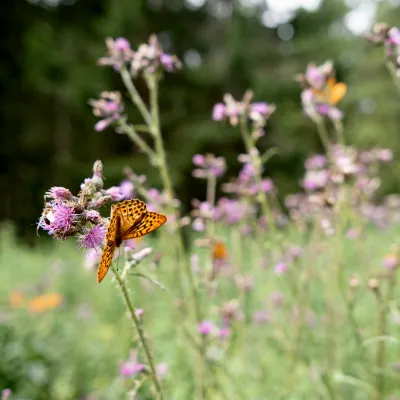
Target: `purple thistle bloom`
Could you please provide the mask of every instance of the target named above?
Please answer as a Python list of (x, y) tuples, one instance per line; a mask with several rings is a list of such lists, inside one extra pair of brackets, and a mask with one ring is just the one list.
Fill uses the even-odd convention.
[(327, 164), (327, 159), (324, 155), (318, 154), (316, 154), (309, 158), (305, 161), (305, 168), (309, 170), (317, 169), (321, 169), (325, 167)]
[(10, 398), (12, 394), (12, 390), (10, 388), (6, 388), (1, 391), (1, 400), (6, 400), (10, 399)]
[(100, 223), (101, 219), (101, 216), (99, 212), (95, 210), (90, 210), (86, 212), (86, 217), (89, 221), (97, 224)]
[(222, 103), (218, 103), (214, 105), (212, 115), (212, 119), (216, 121), (220, 121), (224, 119), (226, 115), (226, 108), (224, 104)]
[(55, 200), (68, 200), (72, 198), (73, 197), (71, 192), (67, 189), (63, 187), (53, 187), (44, 195), (47, 197), (53, 198)]
[(317, 89), (321, 89), (324, 86), (325, 82), (325, 76), (320, 69), (314, 64), (310, 64), (307, 68), (306, 73), (305, 75), (306, 79), (311, 86)]
[(200, 322), (198, 326), (198, 331), (199, 331), (201, 335), (206, 336), (210, 335), (211, 333), (215, 331), (216, 327), (214, 323), (212, 321), (206, 320), (204, 320)]
[(282, 262), (278, 262), (275, 266), (275, 272), (277, 275), (281, 275), (285, 273), (287, 271), (288, 267), (286, 263)]
[(225, 339), (230, 336), (231, 332), (231, 329), (229, 327), (225, 326), (220, 328), (218, 334), (219, 338), (224, 339)]
[(112, 200), (115, 201), (119, 201), (124, 199), (123, 193), (122, 192), (121, 187), (117, 186), (113, 186), (106, 190), (106, 194), (110, 196), (111, 196)]
[(119, 187), (122, 198), (123, 199), (130, 199), (134, 197), (135, 196), (135, 192), (134, 189), (135, 189), (134, 185), (131, 181), (126, 179), (121, 182)]
[(115, 39), (114, 44), (115, 47), (118, 51), (123, 52), (130, 51), (131, 49), (130, 43), (129, 42), (126, 38), (120, 37)]
[(122, 363), (120, 367), (120, 375), (125, 378), (129, 378), (133, 377), (144, 370), (144, 365), (133, 361), (129, 361)]
[(261, 181), (260, 188), (261, 191), (266, 193), (270, 193), (274, 190), (274, 186), (272, 181), (270, 178), (266, 178)]
[(53, 207), (54, 219), (53, 226), (55, 231), (56, 230), (60, 230), (65, 232), (69, 230), (73, 224), (74, 222), (74, 212), (72, 208), (65, 206), (61, 204), (58, 204)]
[(193, 164), (199, 167), (203, 167), (205, 164), (205, 158), (204, 156), (200, 154), (197, 154), (193, 156), (192, 160)]
[(397, 254), (393, 253), (386, 255), (383, 260), (383, 266), (390, 271), (394, 270), (400, 263), (400, 260)]
[(78, 241), (80, 247), (82, 247), (85, 249), (93, 249), (97, 248), (101, 246), (105, 239), (106, 233), (106, 229), (103, 225), (99, 224), (100, 225), (96, 225), (85, 233), (86, 234), (81, 235)]

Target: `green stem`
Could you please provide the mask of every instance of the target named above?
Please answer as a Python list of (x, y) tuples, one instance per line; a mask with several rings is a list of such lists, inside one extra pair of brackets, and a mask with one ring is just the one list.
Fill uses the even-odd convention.
[(124, 133), (139, 147), (141, 151), (147, 155), (151, 161), (152, 162), (154, 162), (155, 158), (155, 154), (154, 152), (150, 147), (137, 133), (133, 125), (128, 125), (125, 121), (121, 121), (119, 126), (120, 130)]
[(330, 143), (328, 133), (325, 126), (324, 121), (319, 117), (313, 119), (317, 127), (317, 130), (322, 144), (327, 155), (329, 155)]
[(128, 70), (124, 67), (120, 70), (121, 76), (125, 86), (129, 93), (133, 103), (137, 106), (144, 120), (149, 127), (152, 123), (151, 116), (147, 108), (135, 86), (133, 83), (131, 76)]
[[(252, 163), (255, 168), (255, 176), (257, 185), (261, 186), (262, 179), (261, 170), (262, 162), (257, 149), (252, 135), (249, 131), (247, 126), (247, 122), (244, 116), (240, 120), (240, 129), (245, 146), (247, 152), (252, 161)], [(265, 192), (261, 191), (256, 195), (259, 202), (263, 213), (267, 219), (269, 227), (271, 231), (272, 236), (275, 237), (276, 231), (276, 227), (274, 219), (272, 214), (272, 210)]]
[[(155, 74), (150, 74), (145, 77), (149, 89), (150, 99), (151, 121), (149, 125), (150, 131), (154, 137), (156, 154), (158, 159), (158, 167), (163, 185), (168, 197), (171, 210), (176, 216), (177, 244), (178, 255), (182, 258), (185, 272), (189, 283), (194, 311), (196, 320), (198, 324), (202, 321), (200, 305), (200, 301), (189, 259), (186, 255), (184, 247), (183, 235), (178, 222), (179, 215), (172, 205), (175, 198), (175, 194), (170, 177), (163, 140), (160, 127), (158, 96), (158, 78)], [(199, 386), (201, 398), (206, 399), (206, 386), (204, 383), (204, 369), (202, 365), (199, 371)], [(201, 352), (204, 362), (206, 362), (206, 342), (203, 337), (201, 344)]]
[[(385, 349), (386, 341), (381, 339), (377, 344), (377, 348), (375, 357), (376, 375), (375, 387), (376, 391), (375, 400), (384, 400), (384, 375), (382, 372), (385, 366), (386, 353)], [(381, 294), (379, 288), (374, 290), (377, 303), (377, 336), (382, 337), (386, 335), (386, 308)]]
[(136, 328), (139, 335), (140, 341), (144, 350), (150, 370), (150, 374), (157, 394), (157, 399), (162, 400), (163, 396), (161, 386), (158, 380), (154, 363), (152, 355), (146, 339), (144, 331), (140, 322), (136, 315), (134, 307), (129, 296), (125, 281), (118, 272), (112, 267), (111, 269), (115, 276), (123, 296), (131, 318)]

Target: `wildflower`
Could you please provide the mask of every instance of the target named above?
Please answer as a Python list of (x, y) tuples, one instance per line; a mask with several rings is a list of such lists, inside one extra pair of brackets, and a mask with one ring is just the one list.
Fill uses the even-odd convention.
[[(215, 104), (212, 111), (212, 119), (216, 121), (222, 121), (227, 120), (232, 126), (236, 126), (238, 124), (241, 117), (245, 117), (253, 123), (253, 128), (257, 131), (263, 128), (270, 117), (276, 108), (275, 105), (262, 102), (257, 102), (251, 103), (252, 93), (247, 91), (241, 101), (235, 100), (232, 95), (228, 93), (223, 96), (223, 103), (221, 102)], [(262, 132), (257, 134), (257, 137), (262, 136)]]
[(198, 154), (193, 157), (193, 162), (198, 168), (193, 171), (193, 176), (197, 178), (207, 178), (211, 175), (217, 177), (219, 177), (223, 175), (226, 169), (226, 160), (222, 157), (216, 157), (212, 154), (206, 154), (205, 156)]
[(137, 354), (137, 350), (133, 350), (130, 355), (129, 359), (121, 364), (120, 367), (120, 375), (124, 378), (130, 378), (135, 376), (141, 372), (144, 371), (145, 367), (144, 365), (138, 362)]
[(93, 223), (99, 224), (101, 222), (101, 218), (102, 218), (99, 212), (95, 210), (88, 210), (85, 212), (85, 216), (87, 220)]
[(327, 160), (326, 156), (319, 154), (317, 154), (312, 156), (305, 161), (305, 168), (309, 170), (324, 169), (327, 165)]
[(384, 257), (383, 262), (384, 267), (388, 270), (391, 271), (393, 270), (400, 265), (400, 258), (398, 254), (396, 253), (389, 253)]
[(42, 312), (53, 309), (59, 307), (62, 303), (63, 301), (63, 297), (58, 293), (48, 293), (36, 297), (29, 301), (29, 309), (33, 312)]
[(204, 320), (200, 322), (198, 326), (198, 330), (202, 336), (208, 336), (214, 332), (215, 332), (216, 328), (215, 324), (211, 321), (207, 320)]
[(220, 339), (225, 339), (231, 335), (231, 329), (228, 327), (224, 326), (224, 327), (219, 328), (218, 335)]
[(135, 315), (140, 319), (138, 320), (142, 320), (144, 312), (144, 310), (139, 308), (140, 309), (136, 309), (135, 311)]
[(156, 372), (157, 376), (159, 379), (163, 379), (167, 376), (168, 372), (168, 364), (165, 362), (161, 362), (156, 365)]
[(354, 240), (358, 238), (360, 234), (359, 230), (355, 229), (356, 228), (352, 228), (348, 230), (346, 234), (347, 238), (351, 240)]
[(359, 287), (360, 283), (360, 280), (358, 276), (354, 274), (350, 277), (349, 281), (349, 285), (351, 288), (355, 288)]
[(329, 176), (327, 171), (325, 170), (307, 170), (302, 185), (306, 190), (311, 191), (319, 189), (323, 189), (325, 187), (329, 180)]
[(80, 247), (87, 249), (93, 249), (97, 248), (101, 246), (105, 240), (107, 229), (103, 225), (99, 224), (90, 229), (84, 234), (79, 236), (78, 242)]
[(113, 123), (119, 120), (124, 109), (124, 108), (120, 92), (102, 92), (100, 95), (100, 99), (96, 100), (90, 100), (89, 103), (93, 108), (93, 114), (97, 117), (102, 119), (95, 124), (95, 131), (101, 131), (103, 130)]
[(182, 63), (180, 61), (175, 55), (171, 55), (164, 52), (163, 51), (156, 35), (151, 35), (147, 43), (141, 44), (136, 51), (133, 56), (130, 69), (133, 76), (136, 76), (142, 73), (154, 74), (161, 68), (169, 72), (174, 72), (178, 70), (182, 67)]
[(126, 39), (121, 37), (116, 39), (108, 38), (106, 40), (106, 44), (108, 52), (108, 57), (103, 57), (98, 60), (98, 64), (106, 66), (112, 66), (116, 72), (122, 69), (121, 68), (132, 60), (134, 53), (131, 48), (129, 41)]
[(10, 388), (6, 388), (1, 391), (1, 395), (0, 400), (6, 400), (10, 399), (12, 394), (12, 390)]
[(107, 196), (111, 196), (112, 201), (120, 201), (124, 199), (124, 195), (123, 194), (120, 186), (113, 186), (106, 190), (105, 193)]
[(134, 197), (135, 197), (135, 187), (133, 183), (130, 180), (126, 179), (120, 183), (119, 187), (122, 198), (123, 199), (130, 199)]
[(347, 86), (343, 83), (338, 83), (334, 77), (333, 63), (329, 61), (318, 67), (314, 64), (309, 64), (305, 74), (298, 75), (297, 79), (303, 87), (301, 97), (304, 113), (312, 118), (316, 116), (322, 117), (326, 116), (332, 120), (339, 120), (343, 118), (343, 114), (341, 110), (336, 107), (337, 103), (343, 98), (347, 90)]
[(372, 278), (368, 280), (368, 284), (369, 288), (375, 291), (377, 291), (379, 287), (379, 280), (374, 278)]
[(71, 192), (67, 189), (63, 187), (52, 187), (46, 192), (45, 197), (49, 197), (55, 200), (61, 201), (65, 200), (69, 200), (73, 197)]
[(277, 275), (281, 275), (285, 273), (287, 271), (288, 267), (286, 263), (282, 262), (278, 262), (275, 266), (275, 272)]

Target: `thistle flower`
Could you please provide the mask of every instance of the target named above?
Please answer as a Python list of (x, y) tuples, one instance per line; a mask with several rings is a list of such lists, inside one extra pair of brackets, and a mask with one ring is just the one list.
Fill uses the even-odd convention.
[(211, 175), (217, 177), (219, 177), (223, 175), (226, 169), (226, 160), (222, 157), (216, 157), (212, 154), (208, 154), (204, 155), (196, 154), (193, 158), (193, 163), (198, 167), (192, 173), (194, 177), (198, 178), (207, 179)]
[(73, 197), (71, 192), (67, 189), (63, 187), (52, 187), (45, 193), (45, 197), (47, 198), (51, 198), (57, 201), (69, 200)]
[(198, 328), (199, 333), (203, 336), (208, 336), (215, 332), (217, 328), (213, 322), (208, 320), (204, 320), (199, 323)]
[(174, 72), (182, 68), (182, 64), (180, 61), (175, 55), (171, 55), (164, 52), (163, 51), (156, 35), (151, 35), (147, 43), (141, 44), (133, 55), (130, 69), (133, 76), (137, 76), (142, 73), (146, 73), (151, 74), (155, 73), (160, 69), (170, 72)]
[(303, 88), (301, 98), (303, 109), (306, 115), (312, 118), (329, 117), (332, 121), (343, 119), (343, 113), (340, 109), (336, 107), (337, 103), (343, 98), (347, 90), (347, 86), (342, 82), (337, 83), (334, 74), (333, 64), (329, 61), (318, 67), (314, 64), (309, 64), (305, 74), (300, 74), (295, 77)]
[(104, 192), (106, 196), (110, 196), (112, 201), (120, 201), (124, 199), (124, 195), (123, 194), (120, 186), (114, 186), (112, 187), (111, 187)]
[(99, 224), (93, 227), (83, 234), (79, 236), (78, 241), (79, 247), (86, 249), (95, 249), (100, 247), (104, 243), (106, 235), (106, 229), (103, 225)]
[(124, 38), (120, 37), (115, 39), (109, 38), (106, 39), (106, 44), (108, 52), (108, 57), (103, 57), (98, 60), (98, 64), (106, 66), (112, 66), (115, 71), (120, 71), (121, 68), (132, 60), (134, 53), (131, 48), (129, 41)]
[(100, 99), (96, 100), (90, 100), (89, 103), (93, 109), (93, 114), (97, 117), (102, 119), (95, 124), (95, 131), (101, 131), (103, 130), (113, 123), (119, 120), (124, 109), (124, 108), (120, 92), (109, 92), (105, 91), (100, 94)]
[(135, 197), (135, 187), (133, 183), (130, 180), (126, 179), (121, 182), (119, 187), (122, 198), (123, 199), (130, 199)]
[(48, 293), (36, 297), (29, 301), (29, 309), (33, 312), (42, 312), (56, 308), (60, 306), (63, 302), (63, 296), (62, 296), (58, 293)]
[(145, 370), (145, 366), (142, 364), (138, 362), (137, 351), (132, 349), (129, 359), (121, 364), (120, 367), (120, 375), (124, 378), (131, 378), (135, 376)]
[(12, 394), (12, 390), (10, 388), (6, 388), (1, 391), (1, 396), (0, 400), (8, 400), (10, 399)]
[(275, 273), (278, 275), (282, 275), (287, 271), (288, 267), (286, 263), (282, 262), (278, 262), (275, 266)]
[[(255, 130), (261, 129), (265, 126), (267, 121), (275, 110), (276, 109), (275, 105), (261, 102), (250, 103), (252, 98), (252, 93), (249, 91), (244, 94), (242, 101), (235, 100), (232, 95), (228, 93), (223, 96), (223, 101), (215, 104), (212, 111), (212, 119), (216, 121), (228, 121), (232, 126), (236, 126), (239, 122), (240, 117), (244, 116), (252, 123)], [(262, 136), (262, 133), (257, 135), (257, 138)]]

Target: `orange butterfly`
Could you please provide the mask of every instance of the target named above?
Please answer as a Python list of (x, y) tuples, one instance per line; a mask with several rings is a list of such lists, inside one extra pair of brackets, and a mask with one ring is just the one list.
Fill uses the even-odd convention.
[(347, 91), (347, 87), (346, 84), (341, 82), (337, 83), (335, 77), (329, 77), (324, 88), (320, 90), (314, 89), (313, 90), (314, 95), (322, 102), (330, 104), (335, 105), (343, 98)]
[(123, 201), (112, 206), (110, 221), (106, 236), (106, 244), (104, 248), (101, 261), (98, 270), (98, 284), (102, 281), (106, 274), (111, 264), (116, 247), (120, 246), (123, 240), (138, 238), (151, 232), (163, 225), (167, 219), (165, 215), (154, 212), (147, 211), (146, 204), (138, 199), (132, 199)]

